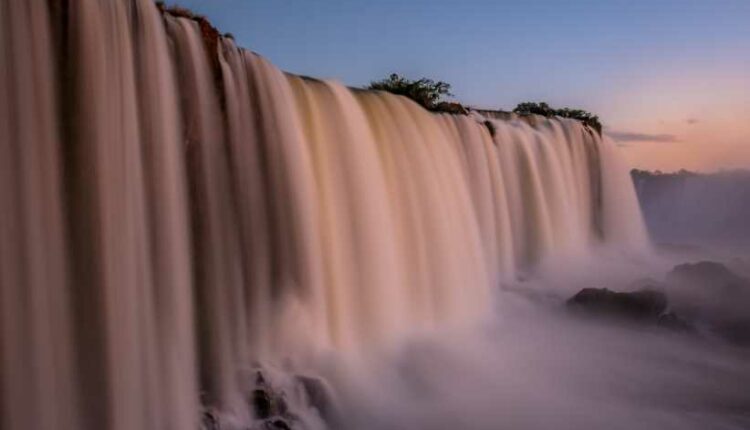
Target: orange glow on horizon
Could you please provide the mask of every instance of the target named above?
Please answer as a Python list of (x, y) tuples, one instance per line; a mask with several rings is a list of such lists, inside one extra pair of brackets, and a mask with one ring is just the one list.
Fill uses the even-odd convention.
[(619, 140), (624, 155), (632, 167), (651, 170), (674, 171), (684, 169), (699, 171), (714, 171), (723, 169), (750, 168), (750, 77), (738, 75), (720, 68), (711, 70), (690, 70), (682, 73), (672, 70), (647, 82), (621, 92), (609, 115), (620, 120), (608, 127), (610, 133), (630, 132), (645, 137), (640, 141)]

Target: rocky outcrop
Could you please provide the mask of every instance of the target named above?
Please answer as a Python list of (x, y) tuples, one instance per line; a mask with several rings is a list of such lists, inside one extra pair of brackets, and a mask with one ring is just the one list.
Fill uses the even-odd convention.
[[(261, 420), (259, 428), (284, 430), (298, 428), (299, 418), (292, 409), (287, 399), (287, 394), (285, 390), (268, 382), (262, 371), (257, 371), (255, 385), (250, 397), (249, 401), (256, 418)], [(341, 422), (340, 414), (333, 397), (332, 390), (325, 381), (320, 378), (304, 375), (295, 375), (291, 377), (291, 385), (286, 387), (289, 390), (304, 393), (304, 404), (308, 407), (316, 410), (321, 419), (331, 428), (338, 428)]]
[(643, 290), (625, 293), (612, 291), (606, 288), (585, 288), (568, 300), (567, 305), (571, 310), (593, 316), (617, 318), (629, 321), (656, 323), (667, 309), (667, 298), (663, 293), (652, 290)]
[[(283, 371), (255, 368), (247, 386), (246, 402), (253, 419), (249, 427), (240, 427), (249, 430), (289, 430), (325, 427), (333, 429), (342, 428), (341, 414), (334, 399), (333, 391), (323, 379), (314, 376), (289, 374)], [(204, 405), (201, 415), (200, 430), (224, 430), (237, 428), (237, 418), (231, 414), (211, 406)]]
[(444, 101), (435, 105), (432, 109), (432, 111), (441, 113), (445, 113), (457, 115), (466, 115), (470, 112), (463, 105), (457, 102), (448, 102)]
[(750, 346), (750, 280), (735, 273), (724, 264), (710, 261), (676, 265), (666, 276), (664, 283), (649, 278), (637, 281), (630, 286), (639, 290), (632, 292), (618, 292), (603, 288), (585, 288), (567, 301), (568, 308), (580, 315), (656, 326), (682, 332), (700, 332), (706, 335), (719, 337), (735, 345)]
[(750, 217), (750, 170), (734, 170), (712, 173), (699, 173), (684, 171), (672, 173), (652, 172), (641, 170), (633, 170), (631, 174), (646, 223), (653, 241), (663, 247), (693, 252), (701, 247), (742, 250), (750, 249), (750, 230), (747, 226), (747, 221)]
[(750, 346), (750, 280), (738, 275), (723, 264), (711, 261), (702, 261), (695, 263), (688, 263), (675, 266), (666, 278), (667, 291), (675, 311), (698, 324), (705, 326), (709, 331), (735, 344)]
[(220, 107), (225, 112), (226, 106), (224, 82), (222, 78), (221, 66), (219, 56), (214, 54), (220, 51), (222, 37), (233, 41), (234, 37), (231, 33), (227, 33), (223, 36), (204, 16), (197, 14), (186, 8), (174, 5), (167, 6), (163, 1), (159, 1), (155, 4), (163, 16), (171, 16), (175, 18), (183, 18), (195, 21), (198, 25), (207, 58), (211, 66), (211, 70), (213, 74), (213, 80), (216, 87), (216, 93), (219, 98)]
[(750, 280), (742, 277), (733, 272), (723, 264), (711, 261), (702, 261), (695, 263), (687, 263), (675, 266), (671, 272), (667, 274), (667, 282), (671, 283), (686, 284), (711, 288), (715, 290), (726, 292), (738, 292), (745, 289), (750, 289)]
[(296, 416), (290, 411), (286, 398), (286, 394), (282, 389), (272, 386), (267, 380), (262, 371), (257, 370), (255, 380), (255, 386), (251, 392), (248, 401), (255, 416), (259, 421), (256, 429), (281, 430), (292, 429), (296, 420)]

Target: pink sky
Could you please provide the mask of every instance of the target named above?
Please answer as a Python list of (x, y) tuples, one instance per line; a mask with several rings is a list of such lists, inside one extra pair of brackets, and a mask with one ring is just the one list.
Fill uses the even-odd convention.
[(612, 118), (617, 120), (608, 123), (608, 132), (619, 141), (623, 149), (623, 153), (633, 167), (655, 170), (671, 171), (683, 168), (701, 171), (738, 168), (750, 168), (750, 70), (743, 73), (707, 63), (700, 68), (688, 68), (681, 70), (677, 67), (656, 72), (654, 77), (633, 83), (619, 91), (612, 103), (610, 111), (602, 115), (603, 119)]

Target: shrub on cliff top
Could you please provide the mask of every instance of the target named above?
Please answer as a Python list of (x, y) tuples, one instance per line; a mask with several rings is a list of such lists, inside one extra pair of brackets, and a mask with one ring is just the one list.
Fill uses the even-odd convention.
[(513, 112), (523, 115), (535, 114), (547, 117), (556, 116), (575, 119), (580, 121), (601, 134), (602, 126), (599, 120), (598, 116), (584, 110), (567, 108), (557, 109), (550, 107), (547, 103), (543, 102), (538, 103), (534, 102), (525, 102), (517, 105)]
[(380, 90), (407, 97), (429, 110), (451, 113), (465, 113), (465, 109), (457, 103), (445, 102), (442, 98), (453, 96), (450, 92), (450, 84), (440, 81), (436, 81), (427, 78), (423, 78), (416, 80), (411, 80), (394, 73), (385, 79), (371, 82), (367, 89), (374, 90)]

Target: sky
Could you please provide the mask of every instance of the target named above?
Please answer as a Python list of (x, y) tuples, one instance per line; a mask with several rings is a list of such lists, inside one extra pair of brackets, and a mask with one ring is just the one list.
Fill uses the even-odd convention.
[(413, 78), (427, 77), (451, 83), (455, 99), (471, 106), (509, 110), (522, 101), (546, 101), (553, 106), (583, 108), (599, 115), (607, 132), (619, 142), (623, 153), (633, 167), (671, 171), (683, 168), (702, 171), (750, 167), (750, 0), (330, 0), (170, 0), (168, 4), (179, 4), (208, 17), (219, 30), (233, 33), (238, 44), (263, 55), (285, 71), (334, 80), (359, 87), (394, 72)]

